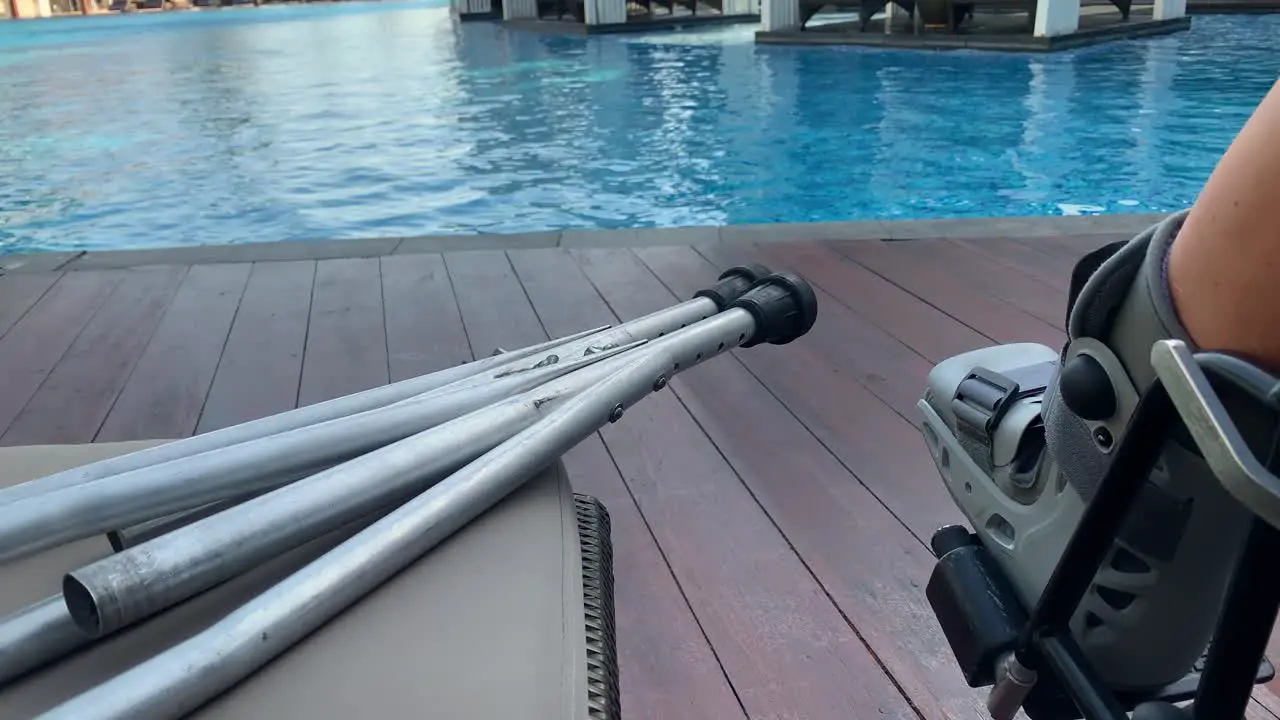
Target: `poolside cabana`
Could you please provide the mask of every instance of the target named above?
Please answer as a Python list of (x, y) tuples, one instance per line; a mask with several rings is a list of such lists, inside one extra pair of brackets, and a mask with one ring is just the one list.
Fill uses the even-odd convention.
[[(1155, 0), (1150, 4), (1134, 5), (1131, 0), (892, 0), (761, 0), (762, 29), (757, 35), (757, 42), (784, 44), (848, 44), (945, 49), (958, 48), (1001, 50), (1060, 50), (1107, 41), (1182, 31), (1190, 26), (1185, 0)], [(814, 23), (815, 15), (828, 8), (857, 12), (856, 20)]]
[[(747, 22), (759, 22), (760, 0), (506, 0), (502, 10), (502, 17), (506, 25), (513, 28), (565, 34), (579, 34), (635, 32), (699, 25)], [(464, 2), (490, 2), (490, 0), (458, 0)]]

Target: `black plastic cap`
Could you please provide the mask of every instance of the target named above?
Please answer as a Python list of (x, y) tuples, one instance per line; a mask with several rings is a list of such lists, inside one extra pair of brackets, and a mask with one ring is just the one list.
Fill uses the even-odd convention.
[(950, 551), (979, 544), (979, 540), (965, 527), (958, 525), (947, 525), (936, 531), (931, 538), (930, 547), (936, 558), (940, 559)]
[(770, 269), (760, 264), (748, 264), (731, 268), (721, 273), (715, 286), (698, 291), (693, 297), (705, 297), (711, 299), (716, 304), (719, 311), (723, 311), (746, 292), (760, 279), (767, 276), (771, 273)]
[(1117, 401), (1116, 394), (1110, 379), (1102, 365), (1094, 357), (1081, 354), (1069, 359), (1062, 368), (1059, 377), (1059, 393), (1066, 407), (1085, 420), (1094, 421), (1104, 421), (1113, 417), (1117, 409)]
[(778, 345), (788, 343), (802, 336), (812, 328), (817, 318), (817, 301), (815, 293), (808, 283), (797, 275), (787, 272), (777, 272), (760, 279), (744, 294), (732, 303), (731, 307), (744, 309), (751, 314), (755, 321), (755, 333), (743, 343), (741, 347), (751, 347), (765, 342)]

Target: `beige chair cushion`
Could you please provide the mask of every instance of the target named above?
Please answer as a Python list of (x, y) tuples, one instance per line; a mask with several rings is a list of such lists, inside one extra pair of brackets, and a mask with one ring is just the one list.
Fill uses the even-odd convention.
[[(234, 689), (202, 708), (196, 715), (213, 718), (439, 718), (552, 720), (586, 718), (586, 663), (579, 540), (570, 483), (558, 463), (410, 567)], [(278, 558), (237, 579), (0, 690), (0, 718), (29, 718), (200, 630), (341, 539), (330, 536)], [(59, 591), (61, 574), (112, 552), (101, 535), (0, 567), (0, 613), (11, 612)], [(115, 443), (91, 445), (0, 448), (0, 485), (9, 485), (155, 443)]]

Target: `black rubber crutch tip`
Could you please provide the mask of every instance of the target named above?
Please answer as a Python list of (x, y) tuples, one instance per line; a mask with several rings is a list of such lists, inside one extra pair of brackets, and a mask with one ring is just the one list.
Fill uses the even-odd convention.
[(806, 334), (815, 324), (817, 317), (817, 298), (812, 288), (801, 276), (788, 272), (776, 272), (760, 279), (744, 294), (732, 303), (731, 307), (744, 309), (755, 319), (755, 332), (740, 347), (750, 347), (763, 343), (779, 345), (788, 343)]
[(772, 271), (762, 264), (748, 264), (729, 268), (721, 273), (716, 284), (711, 287), (698, 291), (694, 296), (695, 298), (704, 297), (710, 299), (716, 304), (718, 311), (723, 311), (754, 285), (758, 280), (769, 275)]

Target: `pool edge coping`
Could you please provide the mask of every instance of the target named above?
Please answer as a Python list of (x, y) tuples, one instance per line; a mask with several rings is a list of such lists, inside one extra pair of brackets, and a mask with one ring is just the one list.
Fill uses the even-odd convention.
[(474, 234), (289, 241), (94, 251), (54, 251), (0, 255), (0, 274), (90, 269), (114, 269), (152, 265), (199, 264), (381, 257), (402, 254), (561, 248), (620, 248), (817, 241), (903, 241), (927, 239), (1029, 238), (1073, 235), (1136, 234), (1165, 217), (1167, 213), (1122, 214), (1073, 216), (1026, 216), (875, 221), (782, 223), (605, 230), (569, 229), (549, 232)]

